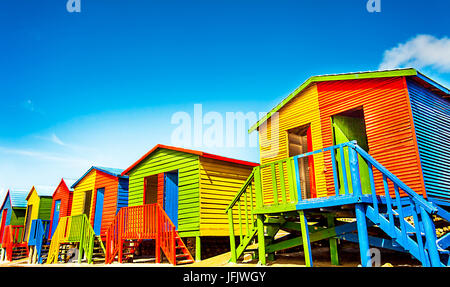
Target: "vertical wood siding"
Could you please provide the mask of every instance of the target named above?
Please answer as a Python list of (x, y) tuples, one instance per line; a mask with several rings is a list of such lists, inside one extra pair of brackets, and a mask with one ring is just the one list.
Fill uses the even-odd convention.
[(179, 171), (179, 183), (178, 230), (181, 232), (199, 231), (199, 170), (198, 155), (160, 148), (158, 149), (137, 165), (129, 174), (129, 206), (137, 206), (143, 204), (144, 181), (145, 177), (175, 170)]
[(128, 188), (129, 182), (128, 177), (126, 178), (119, 178), (118, 184), (118, 191), (117, 208), (116, 213), (123, 207), (127, 207), (128, 205)]
[(73, 192), (71, 192), (64, 181), (63, 179), (58, 186), (53, 196), (51, 207), (51, 209), (50, 220), (51, 220), (49, 228), (51, 235), (51, 231), (54, 224), (58, 224), (58, 222), (53, 222), (55, 203), (58, 200), (60, 200), (60, 209), (59, 218), (70, 216), (72, 206), (72, 202)]
[(252, 171), (253, 167), (206, 158), (200, 157), (200, 235), (205, 236), (227, 236), (229, 233), (228, 218), (224, 211), (236, 194), (240, 189)]
[[(322, 132), (317, 89), (315, 84), (304, 90), (279, 110), (279, 129), (278, 136), (272, 136), (272, 125), (270, 120), (266, 126), (262, 125), (259, 129), (261, 165), (283, 159), (289, 157), (288, 134), (288, 130), (304, 125), (310, 124), (313, 150), (323, 149)], [(324, 172), (324, 168), (323, 153), (314, 155), (314, 171), (317, 196), (319, 197), (328, 195), (327, 194)], [(270, 168), (266, 168), (262, 170), (262, 178), (264, 195), (264, 203), (267, 204), (273, 201), (271, 178)], [(286, 190), (289, 200), (289, 186), (286, 180)], [(276, 184), (280, 189), (280, 182)], [(271, 147), (278, 147), (271, 150)]]
[[(95, 191), (95, 180), (97, 171), (94, 169), (92, 169), (76, 186), (73, 193), (73, 198), (71, 214), (73, 216), (82, 214), (83, 210), (84, 196), (84, 192), (89, 191), (87, 190), (92, 190), (93, 195)], [(92, 215), (92, 210), (93, 208), (91, 203), (91, 205), (91, 213)]]
[[(424, 195), (424, 189), (419, 159), (414, 136), (412, 120), (408, 98), (408, 93), (403, 76), (393, 78), (370, 79), (321, 82), (317, 84), (319, 96), (319, 102), (322, 122), (321, 122), (323, 142), (324, 147), (333, 145), (333, 140), (331, 120), (331, 116), (357, 107), (363, 106), (370, 154), (385, 167), (416, 192)], [(334, 195), (334, 188), (332, 175), (331, 158), (327, 152), (325, 160), (328, 195)], [(384, 193), (380, 176), (376, 176), (376, 188), (380, 194)]]
[(408, 80), (407, 83), (409, 93), (417, 140), (418, 147), (427, 195), (431, 197), (442, 198), (450, 201), (450, 102), (419, 85), (412, 80)]
[(101, 236), (105, 238), (107, 229), (112, 221), (113, 221), (116, 214), (117, 207), (118, 193), (118, 186), (119, 182), (117, 177), (105, 173), (101, 171), (97, 170), (96, 175), (95, 183), (95, 187), (92, 194), (92, 202), (91, 206), (90, 221), (92, 227), (94, 225), (95, 211), (96, 202), (97, 196), (97, 190), (104, 187), (104, 194), (103, 211), (101, 225)]

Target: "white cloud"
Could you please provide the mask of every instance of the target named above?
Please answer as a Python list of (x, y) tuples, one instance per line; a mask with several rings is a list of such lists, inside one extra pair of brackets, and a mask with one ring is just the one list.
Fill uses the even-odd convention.
[(437, 70), (441, 72), (450, 72), (450, 38), (446, 37), (439, 39), (431, 35), (417, 35), (417, 36), (404, 43), (399, 44), (398, 46), (385, 51), (382, 63), (380, 64), (379, 69), (383, 70), (408, 67), (419, 68), (429, 67)]
[(51, 136), (51, 138), (50, 138), (52, 142), (62, 146), (65, 146), (65, 144), (57, 135), (53, 133)]

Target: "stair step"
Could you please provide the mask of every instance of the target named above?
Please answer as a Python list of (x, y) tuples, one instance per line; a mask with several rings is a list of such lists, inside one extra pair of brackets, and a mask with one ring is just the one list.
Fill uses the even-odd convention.
[(196, 262), (193, 260), (183, 260), (181, 261), (177, 261), (177, 264), (188, 264)]

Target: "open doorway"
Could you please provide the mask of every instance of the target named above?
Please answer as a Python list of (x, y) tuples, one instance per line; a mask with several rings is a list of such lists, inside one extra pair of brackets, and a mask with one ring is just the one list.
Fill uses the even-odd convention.
[(33, 207), (33, 205), (31, 204), (27, 206), (25, 227), (24, 236), (22, 241), (28, 241), (29, 229), (30, 229), (31, 219)]
[(81, 213), (86, 214), (86, 215), (89, 220), (90, 216), (91, 208), (92, 194), (92, 190), (87, 190), (89, 191), (85, 191), (84, 197), (83, 212)]
[[(310, 123), (305, 125), (288, 130), (288, 139), (289, 157), (303, 154), (309, 152), (313, 151), (312, 145), (311, 128)], [(307, 157), (303, 157), (298, 159), (300, 181), (301, 187), (300, 185), (301, 191), (302, 199), (315, 198), (316, 196), (315, 176), (314, 171), (314, 160), (312, 155)]]
[[(358, 145), (367, 152), (369, 152), (368, 142), (363, 108), (362, 106), (332, 116), (333, 141), (335, 145), (351, 141), (356, 140)], [(362, 190), (364, 194), (370, 193), (370, 182), (367, 164), (361, 156), (358, 156), (361, 184)], [(343, 178), (343, 172), (340, 151), (336, 150), (336, 154), (337, 169), (339, 181), (339, 190), (340, 194), (344, 194), (345, 190)], [(351, 177), (348, 150), (344, 149), (344, 154), (346, 169), (347, 180), (350, 194), (353, 191), (351, 181)]]
[(144, 178), (144, 194), (143, 203), (146, 204), (153, 204), (157, 203), (158, 195), (158, 174), (154, 175), (148, 176)]

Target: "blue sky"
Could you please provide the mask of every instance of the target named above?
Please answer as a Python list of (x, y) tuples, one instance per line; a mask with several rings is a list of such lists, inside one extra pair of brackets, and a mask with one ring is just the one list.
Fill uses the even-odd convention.
[[(171, 134), (175, 127), (170, 120), (175, 112), (182, 111), (193, 114), (193, 104), (202, 103), (204, 112), (267, 112), (308, 77), (316, 75), (412, 66), (448, 87), (450, 82), (450, 21), (448, 17), (450, 2), (442, 0), (419, 1), (381, 0), (382, 13), (368, 13), (365, 0), (327, 1), (259, 1), (232, 0), (196, 1), (81, 0), (81, 13), (68, 13), (65, 0), (1, 0), (0, 6), (0, 192), (10, 187), (30, 189), (32, 185), (57, 185), (61, 177), (78, 178), (92, 165), (126, 168), (157, 143), (171, 144)], [(259, 162), (258, 147), (198, 147), (209, 152)]]

